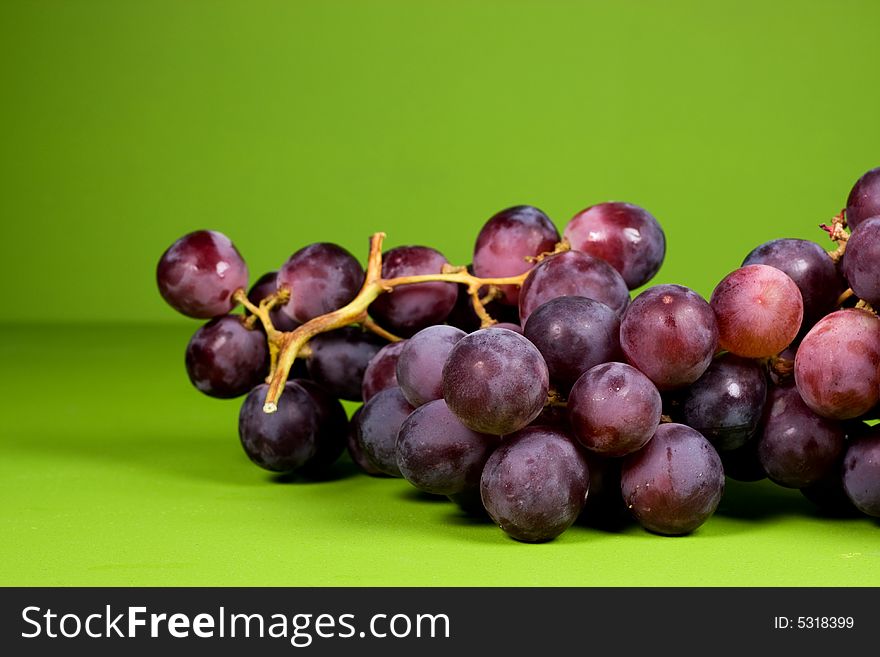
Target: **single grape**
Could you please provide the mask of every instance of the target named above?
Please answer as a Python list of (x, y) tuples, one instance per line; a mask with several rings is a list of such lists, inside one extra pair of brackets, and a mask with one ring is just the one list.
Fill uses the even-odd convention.
[(191, 338), (185, 351), (185, 364), (188, 376), (195, 387), (206, 395), (219, 398), (233, 398), (247, 393), (267, 376), (269, 369), (269, 358), (265, 335), (261, 331), (245, 328), (241, 315), (226, 315), (214, 319), (198, 329)]
[(851, 441), (846, 450), (843, 467), (843, 482), (845, 491), (852, 502), (861, 512), (874, 517), (880, 517), (880, 432), (876, 427), (870, 432)]
[(880, 166), (868, 171), (858, 179), (849, 194), (846, 207), (846, 221), (851, 230), (855, 230), (863, 220), (880, 215)]
[(797, 387), (804, 402), (816, 413), (824, 417), (841, 420), (857, 417), (869, 411), (880, 399), (880, 319), (872, 313), (859, 309), (844, 309), (827, 315), (808, 332), (799, 346), (795, 360), (794, 375)]
[(748, 265), (731, 272), (717, 285), (712, 294), (710, 304), (715, 314), (719, 332), (719, 343), (722, 348), (737, 355), (749, 358), (760, 358), (773, 356), (785, 349), (794, 339), (800, 329), (803, 318), (803, 304), (801, 294), (795, 282), (779, 269), (765, 265)]
[(396, 373), (397, 363), (401, 352), (407, 341), (404, 340), (390, 343), (382, 347), (369, 361), (363, 375), (362, 390), (363, 402), (367, 401), (380, 391), (398, 385)]
[(346, 445), (349, 455), (357, 467), (363, 472), (371, 476), (382, 477), (386, 475), (374, 465), (365, 454), (360, 442), (359, 433), (360, 416), (363, 408), (363, 406), (356, 408), (349, 421), (348, 426)]
[(568, 528), (577, 518), (584, 507), (590, 483), (587, 463), (581, 451), (563, 431), (550, 427), (528, 427), (506, 437), (488, 459), (481, 476), (481, 495), (484, 506), (493, 520), (503, 531), (516, 540), (527, 542), (540, 542), (552, 540)]
[(399, 387), (392, 387), (379, 392), (363, 405), (359, 420), (358, 436), (362, 450), (371, 463), (382, 473), (396, 477), (402, 476), (397, 463), (396, 446), (399, 430), (404, 421), (414, 409), (407, 401)]
[(847, 242), (842, 264), (844, 274), (856, 296), (874, 306), (880, 306), (880, 268), (878, 264), (880, 260), (880, 216), (862, 221), (852, 233)]
[(526, 323), (524, 334), (540, 351), (546, 362), (551, 380), (563, 390), (568, 390), (581, 375), (595, 365), (621, 358), (619, 338), (620, 322), (616, 313), (603, 303), (583, 297), (566, 296), (553, 299), (537, 307)]
[(641, 371), (662, 391), (683, 387), (696, 381), (707, 369), (718, 344), (718, 330), (714, 313), (708, 303), (694, 291), (679, 285), (659, 285), (647, 289), (636, 297), (624, 314), (621, 323), (621, 346), (627, 362)]
[(207, 319), (227, 314), (235, 307), (236, 303), (231, 297), (235, 291), (246, 288), (248, 279), (248, 269), (240, 254), (228, 237), (216, 231), (200, 230), (188, 234), (174, 242), (162, 255), (157, 266), (157, 282), (161, 296), (177, 311), (189, 317)]
[(432, 494), (451, 495), (472, 489), (479, 484), (483, 467), (499, 441), (499, 437), (474, 432), (463, 425), (448, 408), (444, 400), (436, 399), (418, 407), (406, 418), (400, 428), (396, 446), (397, 463), (402, 476), (418, 489)]
[(364, 271), (357, 259), (343, 247), (330, 243), (315, 243), (298, 250), (283, 264), (277, 275), (277, 287), (289, 289), (291, 294), (290, 300), (281, 308), (295, 322), (302, 324), (313, 318), (340, 308), (354, 299), (364, 282)]
[[(378, 297), (370, 306), (370, 313), (379, 324), (392, 332), (409, 337), (424, 327), (444, 322), (455, 305), (458, 293), (457, 285), (453, 283), (429, 282), (402, 285)], [(441, 273), (443, 266), (449, 263), (438, 250), (423, 246), (401, 246), (390, 250), (383, 255), (382, 277), (386, 279), (427, 274)]]
[(412, 406), (418, 407), (430, 401), (443, 398), (443, 368), (447, 358), (454, 345), (467, 334), (463, 331), (455, 327), (444, 325), (436, 325), (421, 330), (409, 339), (400, 354), (396, 368), (396, 378), (402, 392)]
[(307, 359), (308, 370), (310, 377), (325, 387), (333, 396), (352, 401), (361, 401), (363, 381), (366, 369), (370, 361), (387, 342), (374, 334), (355, 327), (347, 327), (317, 335), (309, 342), (310, 354)]
[(245, 452), (254, 463), (267, 470), (285, 473), (296, 471), (311, 460), (316, 452), (320, 417), (312, 396), (295, 381), (285, 384), (276, 413), (267, 414), (262, 411), (268, 388), (267, 384), (261, 384), (252, 389), (242, 405), (239, 417), (239, 436)]
[(707, 521), (716, 510), (724, 489), (724, 473), (722, 463), (713, 446), (697, 431), (681, 424), (667, 423), (660, 425), (654, 435), (642, 449), (624, 458), (621, 471), (621, 489), (624, 500), (631, 513), (642, 526), (655, 533), (670, 535), (683, 535), (695, 530)]
[[(560, 238), (558, 231), (549, 218), (538, 209), (531, 206), (515, 206), (502, 211), (490, 218), (479, 232), (475, 246), (473, 261), (474, 275), (483, 278), (494, 278), (515, 276), (529, 270), (533, 265), (527, 258), (553, 251)], [(509, 285), (501, 287), (502, 293), (501, 301), (509, 305), (517, 305), (520, 290), (515, 286)]]
[(619, 457), (633, 452), (643, 447), (651, 438), (659, 425), (661, 417), (661, 399), (659, 391), (645, 375), (629, 365), (615, 362), (597, 365), (582, 375), (574, 385), (568, 399), (569, 418), (575, 437), (588, 449), (601, 455)]
[(522, 287), (519, 298), (520, 321), (525, 325), (529, 317), (539, 306), (552, 299), (565, 296), (581, 296), (604, 303), (620, 316), (629, 302), (629, 291), (623, 279), (617, 271), (603, 260), (578, 251), (568, 251), (546, 258), (529, 273)]
[(742, 266), (761, 264), (773, 267), (785, 273), (794, 281), (801, 293), (803, 304), (803, 326), (810, 327), (823, 316), (834, 309), (837, 299), (846, 287), (832, 260), (827, 252), (820, 245), (808, 240), (784, 238), (764, 243), (750, 252), (743, 261)]
[(844, 428), (837, 422), (818, 416), (804, 403), (794, 385), (774, 386), (769, 392), (761, 427), (759, 431), (758, 455), (762, 466), (770, 479), (781, 486), (793, 488), (803, 488), (824, 479), (838, 462), (844, 447)]
[(541, 411), (547, 399), (549, 380), (547, 367), (538, 349), (523, 336), (505, 329), (483, 329), (465, 336), (453, 346), (442, 371), (443, 396), (451, 411), (467, 426), (477, 432), (498, 435), (511, 433), (529, 424)]
[(745, 444), (755, 432), (760, 421), (767, 393), (767, 381), (763, 370), (757, 362), (739, 357), (729, 352), (714, 359), (704, 374), (696, 381), (678, 395), (676, 419), (700, 432), (719, 450), (731, 451)]
[(755, 482), (767, 478), (767, 474), (760, 462), (758, 452), (759, 436), (757, 432), (744, 445), (732, 450), (719, 450), (719, 455), (721, 459), (726, 476), (737, 481), (746, 482)]
[(320, 475), (330, 466), (336, 462), (346, 450), (348, 427), (348, 419), (344, 408), (338, 399), (333, 396), (320, 385), (313, 381), (306, 379), (298, 379), (294, 381), (301, 386), (310, 396), (315, 405), (318, 422), (318, 427), (316, 435), (316, 450), (314, 456), (303, 466), (303, 473), (310, 475)]
[(629, 203), (617, 202), (607, 202), (591, 206), (575, 215), (565, 227), (563, 235), (569, 242), (572, 248), (605, 260), (619, 272), (631, 290), (646, 283), (657, 273), (664, 259), (666, 247), (664, 232), (655, 218), (643, 208)]
[[(247, 294), (249, 301), (255, 305), (259, 305), (262, 300), (277, 292), (277, 272), (272, 271), (264, 274), (255, 282)], [(270, 318), (274, 327), (279, 330), (286, 332), (292, 331), (300, 325), (289, 317), (281, 308), (281, 306), (275, 306), (270, 312)], [(262, 327), (262, 323), (257, 324)]]

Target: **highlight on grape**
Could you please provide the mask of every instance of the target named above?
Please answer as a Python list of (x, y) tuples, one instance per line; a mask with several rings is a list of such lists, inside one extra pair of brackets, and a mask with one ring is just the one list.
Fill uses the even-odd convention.
[[(181, 314), (209, 321), (195, 332), (185, 350), (185, 368), (195, 388), (216, 398), (243, 397), (238, 428), (242, 448), (255, 465), (273, 472), (318, 476), (346, 453), (367, 476), (404, 478), (422, 492), (446, 496), (468, 513), (486, 515), (509, 536), (525, 543), (553, 540), (580, 518), (600, 524), (633, 519), (653, 534), (673, 536), (691, 533), (713, 516), (727, 480), (764, 480), (795, 489), (829, 514), (880, 516), (880, 408), (880, 321), (871, 304), (880, 303), (880, 166), (857, 180), (842, 211), (824, 229), (837, 248), (829, 252), (815, 242), (784, 237), (759, 245), (717, 285), (708, 301), (684, 285), (654, 285), (631, 299), (631, 291), (648, 283), (663, 263), (667, 242), (660, 224), (648, 211), (630, 203), (597, 203), (575, 214), (561, 234), (544, 212), (532, 206), (511, 207), (492, 216), (477, 233), (472, 264), (456, 267), (431, 246), (399, 246), (383, 252), (384, 233), (372, 235), (366, 267), (340, 245), (319, 242), (299, 249), (276, 271), (264, 273), (248, 291), (249, 267), (228, 237), (208, 229), (192, 232), (175, 241), (159, 259), (156, 279), (162, 297)], [(349, 419), (340, 400), (363, 402)]]

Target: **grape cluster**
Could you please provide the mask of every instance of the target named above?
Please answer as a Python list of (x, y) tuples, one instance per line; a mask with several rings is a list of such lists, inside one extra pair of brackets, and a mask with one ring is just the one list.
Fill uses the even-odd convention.
[[(552, 221), (534, 206), (511, 207), (490, 218), (478, 233), (471, 266), (454, 268), (438, 250), (425, 246), (400, 246), (381, 253), (382, 234), (374, 235), (366, 269), (348, 250), (323, 242), (304, 247), (246, 291), (248, 267), (229, 239), (213, 231), (196, 231), (177, 240), (160, 259), (156, 276), (162, 297), (181, 314), (210, 321), (195, 332), (186, 350), (185, 365), (192, 383), (205, 394), (222, 398), (245, 396), (239, 419), (240, 443), (254, 464), (274, 472), (316, 475), (346, 453), (367, 475), (402, 477), (425, 493), (447, 496), (469, 513), (486, 513), (508, 535), (526, 543), (552, 540), (581, 517), (597, 520), (630, 516), (652, 533), (676, 536), (694, 531), (717, 510), (727, 477), (750, 482), (765, 478), (797, 490), (828, 513), (880, 515), (880, 398), (880, 321), (871, 304), (880, 304), (880, 168), (867, 172), (853, 187), (844, 210), (825, 228), (838, 246), (833, 253), (806, 239), (777, 239), (758, 246), (716, 286), (708, 301), (684, 285), (656, 285), (631, 296), (657, 273), (665, 257), (665, 234), (656, 219), (644, 209), (628, 203), (599, 203), (574, 215), (561, 236)], [(349, 420), (340, 400), (363, 402)]]

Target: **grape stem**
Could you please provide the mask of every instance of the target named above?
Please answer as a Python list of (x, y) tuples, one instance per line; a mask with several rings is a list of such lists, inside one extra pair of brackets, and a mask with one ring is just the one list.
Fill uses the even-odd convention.
[[(480, 290), (488, 286), (491, 294), (493, 286), (510, 285), (521, 286), (529, 272), (510, 277), (480, 278), (470, 274), (465, 267), (446, 266), (441, 273), (397, 277), (382, 279), (382, 245), (386, 235), (382, 232), (372, 234), (364, 284), (353, 300), (341, 308), (310, 320), (290, 332), (281, 332), (274, 327), (269, 316), (269, 310), (282, 301), (273, 300), (273, 294), (256, 306), (248, 300), (243, 290), (236, 292), (234, 298), (260, 319), (266, 331), (271, 361), (270, 375), (267, 379), (269, 386), (263, 408), (264, 413), (274, 413), (295, 360), (311, 338), (319, 334), (354, 324), (358, 324), (392, 341), (401, 339), (380, 328), (368, 315), (367, 310), (371, 303), (382, 294), (402, 285), (430, 282), (447, 282), (465, 285), (474, 302), (474, 309), (484, 327), (496, 323), (486, 311), (480, 296)], [(288, 291), (279, 289), (279, 294)]]
[(846, 210), (842, 209), (839, 213), (832, 218), (831, 226), (821, 223), (820, 228), (828, 233), (830, 239), (837, 244), (837, 248), (828, 254), (835, 263), (842, 258), (845, 252), (847, 242), (850, 234), (845, 230), (847, 225), (846, 218)]

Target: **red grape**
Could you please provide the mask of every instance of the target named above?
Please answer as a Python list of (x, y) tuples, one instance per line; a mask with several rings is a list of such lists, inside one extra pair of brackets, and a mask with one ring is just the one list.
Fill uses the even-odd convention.
[(190, 379), (194, 386), (206, 395), (219, 398), (233, 398), (247, 393), (267, 376), (269, 369), (269, 356), (265, 336), (261, 331), (245, 328), (242, 315), (226, 315), (212, 320), (197, 330), (188, 343), (185, 355), (185, 366)]
[(290, 300), (283, 306), (283, 311), (296, 322), (302, 324), (313, 318), (335, 310), (349, 303), (357, 294), (363, 284), (364, 272), (356, 258), (342, 247), (331, 243), (315, 243), (302, 248), (291, 256), (278, 271), (277, 278), (278, 289), (287, 288), (291, 294)]

